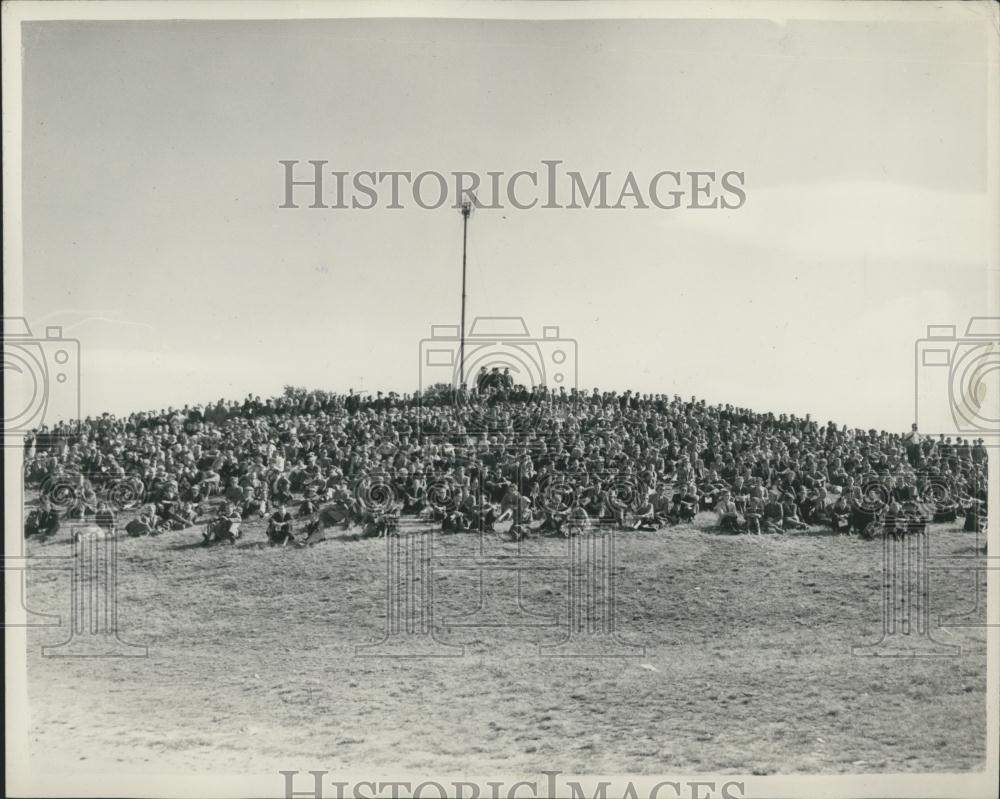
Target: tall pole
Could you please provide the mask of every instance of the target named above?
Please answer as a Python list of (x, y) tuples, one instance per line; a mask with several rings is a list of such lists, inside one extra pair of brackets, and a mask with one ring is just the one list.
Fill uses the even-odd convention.
[(465, 382), (464, 363), (465, 341), (465, 333), (466, 329), (465, 320), (466, 294), (466, 258), (467, 236), (467, 227), (471, 209), (471, 202), (467, 201), (462, 204), (463, 228), (462, 278), (461, 313), (460, 342), (460, 386)]

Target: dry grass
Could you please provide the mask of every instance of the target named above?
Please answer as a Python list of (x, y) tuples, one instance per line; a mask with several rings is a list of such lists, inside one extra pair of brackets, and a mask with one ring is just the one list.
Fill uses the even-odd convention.
[[(985, 755), (985, 633), (980, 627), (952, 627), (939, 637), (962, 646), (961, 657), (934, 659), (853, 658), (850, 646), (875, 641), (880, 634), (880, 544), (829, 535), (729, 536), (712, 533), (707, 515), (690, 527), (618, 536), (620, 637), (646, 647), (642, 658), (539, 658), (538, 645), (559, 639), (553, 626), (440, 628), (440, 640), (466, 645), (461, 658), (393, 660), (355, 657), (355, 647), (381, 638), (385, 622), (385, 541), (330, 541), (304, 549), (262, 547), (263, 531), (255, 525), (238, 545), (201, 548), (197, 529), (119, 544), (121, 637), (149, 645), (148, 659), (98, 661), (40, 657), (39, 648), (67, 637), (62, 629), (36, 630), (30, 635), (29, 678), (34, 753), (44, 762), (92, 762), (95, 768), (140, 769), (151, 764), (197, 772), (371, 766), (371, 770), (536, 773), (545, 768), (594, 773), (730, 772), (787, 773), (958, 771), (981, 769)], [(477, 604), (478, 580), (474, 572), (442, 571), (435, 574), (436, 623), (451, 621)], [(537, 571), (522, 577), (523, 606), (532, 613), (565, 618), (566, 573)], [(934, 607), (947, 616), (973, 607), (973, 573), (935, 572)], [(68, 613), (67, 577), (38, 570), (29, 574), (29, 604), (33, 610)], [(936, 554), (973, 554), (973, 537), (952, 527), (933, 529), (932, 548)], [(523, 544), (525, 554), (563, 556), (563, 540), (538, 539)], [(471, 551), (479, 544), (473, 535), (443, 538), (442, 554)], [(29, 544), (29, 554), (63, 554), (70, 548), (64, 541)], [(489, 540), (490, 550), (512, 552), (516, 545)]]

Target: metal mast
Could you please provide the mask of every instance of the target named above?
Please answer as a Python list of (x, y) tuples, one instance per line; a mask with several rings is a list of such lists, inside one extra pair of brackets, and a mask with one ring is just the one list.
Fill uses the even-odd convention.
[(471, 211), (471, 201), (462, 202), (461, 211), (463, 218), (463, 241), (462, 264), (461, 322), (460, 333), (460, 351), (459, 355), (460, 365), (460, 387), (465, 381), (464, 363), (466, 326), (465, 321), (466, 297), (466, 261), (467, 239), (467, 230), (468, 222)]

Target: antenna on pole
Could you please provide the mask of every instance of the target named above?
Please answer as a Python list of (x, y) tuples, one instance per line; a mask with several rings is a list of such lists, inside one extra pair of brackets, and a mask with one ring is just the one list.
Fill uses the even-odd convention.
[[(464, 359), (465, 353), (465, 338), (466, 326), (465, 322), (466, 296), (466, 272), (467, 250), (467, 232), (468, 222), (472, 209), (472, 201), (467, 199), (461, 203), (461, 211), (463, 219), (463, 237), (462, 270), (461, 315), (460, 329), (459, 374), (459, 387), (465, 383)], [(474, 201), (475, 195), (469, 195)]]

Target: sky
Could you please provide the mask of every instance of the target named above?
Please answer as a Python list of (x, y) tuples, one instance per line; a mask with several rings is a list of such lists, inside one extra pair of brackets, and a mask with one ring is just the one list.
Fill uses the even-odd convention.
[(454, 208), (284, 209), (283, 160), (328, 160), (331, 171), (540, 171), (545, 158), (588, 176), (608, 170), (616, 187), (630, 170), (643, 181), (661, 170), (743, 172), (746, 201), (739, 209), (476, 209), (468, 227), (468, 317), (521, 316), (534, 337), (554, 326), (579, 356), (563, 385), (691, 396), (863, 427), (907, 430), (914, 416), (915, 344), (930, 324), (956, 324), (961, 335), (970, 316), (997, 313), (996, 196), (987, 194), (988, 27), (973, 17), (948, 22), (693, 20), (590, 21), (400, 20), (25, 22), (23, 36), (23, 309), (37, 337), (51, 324), (79, 342), (81, 408), (86, 415), (279, 393), (285, 383), (329, 390), (412, 391), (438, 374), (420, 365), (432, 325), (459, 324), (463, 218)]

